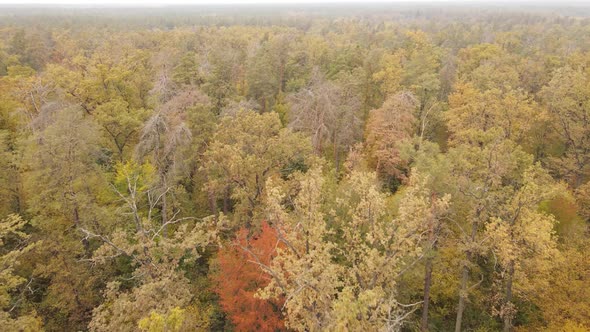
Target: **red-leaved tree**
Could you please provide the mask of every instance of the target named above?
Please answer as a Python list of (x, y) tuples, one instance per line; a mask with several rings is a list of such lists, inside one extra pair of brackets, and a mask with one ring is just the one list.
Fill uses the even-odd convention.
[(240, 230), (232, 245), (224, 247), (218, 254), (218, 261), (219, 267), (217, 273), (212, 277), (216, 287), (215, 290), (219, 296), (221, 305), (234, 324), (237, 331), (277, 331), (285, 329), (283, 319), (280, 311), (282, 303), (256, 298), (255, 293), (269, 283), (268, 275), (262, 270), (259, 264), (263, 264), (268, 266), (274, 254), (278, 241), (273, 229), (264, 221), (258, 235), (248, 239), (246, 229)]

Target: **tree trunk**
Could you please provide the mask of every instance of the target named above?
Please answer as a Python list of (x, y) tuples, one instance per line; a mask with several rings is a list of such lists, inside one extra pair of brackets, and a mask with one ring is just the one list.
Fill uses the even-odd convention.
[[(472, 254), (469, 249), (466, 254), (466, 261), (463, 266), (460, 288), (459, 295), (459, 301), (457, 309), (456, 323), (455, 328), (455, 332), (460, 332), (461, 330), (462, 320), (467, 298), (468, 296), (467, 291), (467, 286), (469, 278), (469, 269), (468, 265), (472, 258)], [(472, 244), (475, 240), (475, 238), (477, 233), (478, 223), (473, 220), (470, 240)], [(479, 210), (475, 217), (478, 218), (482, 210)]]
[(511, 261), (509, 264), (507, 281), (506, 284), (506, 295), (505, 299), (504, 308), (503, 308), (505, 312), (503, 312), (504, 316), (504, 332), (510, 332), (512, 329), (512, 318), (513, 312), (512, 305), (511, 300), (512, 302), (512, 287), (514, 271), (514, 261)]
[[(424, 290), (423, 303), (422, 317), (421, 324), (421, 331), (425, 332), (429, 330), (428, 321), (429, 302), (431, 285), (432, 283), (433, 259), (433, 255), (436, 249), (437, 245), (437, 239), (440, 223), (435, 216), (429, 221), (429, 237), (428, 235), (429, 251), (430, 251), (426, 257), (425, 264)], [(432, 199), (434, 200), (435, 196), (434, 193)]]
[[(463, 312), (465, 307), (465, 303), (467, 296), (466, 291), (467, 293), (467, 284), (469, 275), (469, 271), (467, 265), (468, 264), (464, 264), (462, 274), (459, 296), (459, 301), (457, 309), (456, 323), (455, 328), (455, 332), (460, 332), (461, 330)], [(468, 256), (467, 260), (471, 259)]]
[(78, 207), (76, 203), (74, 203), (74, 207), (73, 211), (74, 217), (74, 223), (77, 229), (80, 225), (80, 221)]
[(423, 307), (421, 325), (421, 331), (425, 332), (429, 330), (428, 325), (428, 317), (429, 303), (430, 291), (432, 280), (432, 271), (433, 267), (432, 258), (428, 257), (425, 263), (425, 269), (424, 288)]
[(338, 148), (334, 144), (334, 152), (333, 150), (334, 155), (335, 171), (337, 179), (340, 169), (340, 157)]
[(279, 68), (279, 90), (277, 93), (277, 95), (281, 93), (285, 90), (286, 85), (285, 78), (285, 65), (284, 60), (283, 62), (281, 58), (281, 62)]
[(227, 215), (229, 212), (229, 201), (230, 191), (229, 186), (227, 186), (224, 191), (223, 202), (223, 213)]
[(208, 191), (207, 194), (207, 198), (211, 215), (214, 215), (217, 221), (217, 219), (218, 213), (216, 200), (215, 196), (212, 192)]
[[(162, 197), (161, 211), (162, 219), (162, 225), (166, 225), (167, 221), (167, 196), (165, 192)], [(164, 228), (162, 231), (162, 235), (165, 239), (168, 235), (168, 233), (167, 226), (164, 226)]]

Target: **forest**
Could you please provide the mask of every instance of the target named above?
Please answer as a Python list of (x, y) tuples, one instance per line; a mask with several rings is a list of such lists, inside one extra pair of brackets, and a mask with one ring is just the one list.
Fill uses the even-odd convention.
[(590, 332), (590, 192), (590, 6), (477, 6), (457, 3), (405, 4), (357, 4), (339, 5), (259, 5), (143, 8), (0, 6), (0, 331), (456, 331), (511, 331)]

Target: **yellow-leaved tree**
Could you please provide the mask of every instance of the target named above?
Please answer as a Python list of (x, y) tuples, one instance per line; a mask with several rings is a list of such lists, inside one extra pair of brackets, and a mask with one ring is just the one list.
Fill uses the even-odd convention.
[(0, 220), (0, 247), (2, 251), (0, 258), (0, 326), (8, 331), (21, 331), (30, 332), (43, 330), (41, 319), (37, 316), (35, 311), (28, 312), (22, 311), (19, 305), (26, 293), (32, 291), (29, 285), (33, 279), (28, 280), (15, 273), (15, 269), (23, 255), (42, 243), (38, 242), (31, 243), (29, 235), (22, 231), (26, 223), (19, 215), (11, 214), (4, 219)]
[(533, 164), (524, 173), (521, 181), (506, 191), (507, 198), (498, 207), (490, 221), (486, 226), (486, 234), (489, 238), (491, 243), (491, 249), (498, 261), (500, 267), (499, 274), (503, 296), (497, 314), (504, 320), (504, 331), (511, 331), (515, 309), (513, 301), (513, 293), (526, 294), (536, 289), (547, 287), (548, 277), (554, 264), (559, 258), (556, 237), (554, 233), (555, 218), (549, 214), (539, 211), (539, 203), (554, 197), (561, 192), (565, 192), (564, 188), (555, 184), (549, 174), (538, 164)]
[(375, 173), (353, 172), (344, 179), (339, 188), (340, 195), (325, 195), (324, 180), (319, 169), (315, 168), (304, 174), (297, 174), (298, 192), (294, 197), (286, 195), (270, 182), (267, 200), (269, 221), (274, 227), (283, 246), (277, 249), (277, 255), (270, 265), (260, 265), (272, 278), (271, 283), (260, 293), (265, 298), (284, 296), (287, 327), (297, 330), (399, 330), (409, 315), (421, 303), (409, 304), (399, 303), (396, 298), (397, 290), (396, 280), (421, 256), (420, 242), (427, 224), (433, 213), (439, 213), (447, 208), (449, 196), (434, 200), (425, 185), (424, 178), (417, 174), (411, 181), (396, 217), (392, 219), (385, 194), (380, 193)]

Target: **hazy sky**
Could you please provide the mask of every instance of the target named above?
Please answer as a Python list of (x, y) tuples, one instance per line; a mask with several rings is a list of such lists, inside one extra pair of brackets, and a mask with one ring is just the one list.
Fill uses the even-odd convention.
[(99, 6), (155, 6), (178, 5), (185, 5), (224, 4), (287, 4), (300, 3), (304, 4), (315, 3), (382, 3), (438, 3), (451, 2), (501, 4), (509, 3), (512, 4), (518, 3), (525, 4), (557, 4), (566, 5), (570, 4), (585, 5), (590, 4), (590, 0), (0, 0), (0, 5), (5, 4), (30, 4), (53, 5), (51, 4), (66, 5)]
[[(248, 4), (255, 3), (268, 4), (291, 3), (340, 3), (363, 2), (378, 2), (382, 3), (395, 2), (449, 2), (454, 0), (364, 0), (277, 0), (0, 0), (0, 4), (56, 4), (79, 5), (146, 5), (150, 6), (157, 5), (179, 5), (202, 4), (227, 4), (244, 3)], [(466, 2), (494, 2), (487, 0), (463, 0)]]

